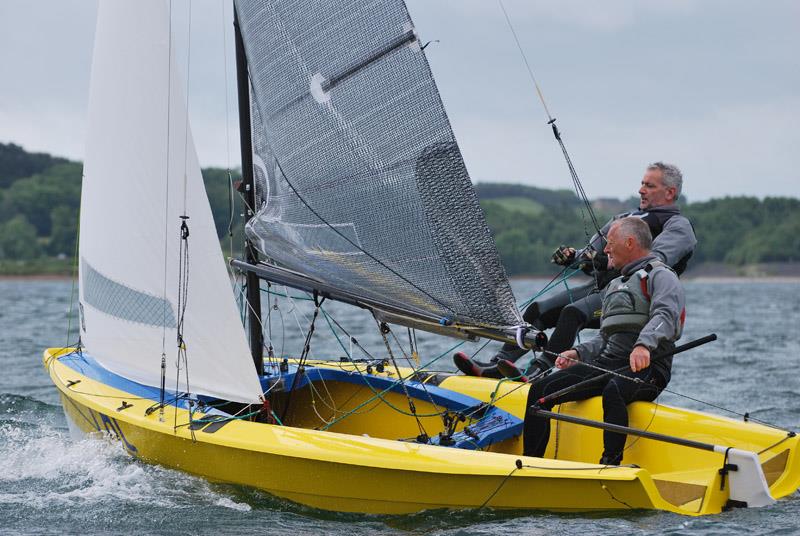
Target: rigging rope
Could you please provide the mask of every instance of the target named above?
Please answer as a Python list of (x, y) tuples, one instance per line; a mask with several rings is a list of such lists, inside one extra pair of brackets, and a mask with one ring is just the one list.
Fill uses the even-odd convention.
[(321, 301), (317, 301), (317, 294), (315, 293), (314, 298), (315, 308), (308, 331), (307, 332), (302, 353), (297, 366), (284, 410), (280, 420), (285, 421), (291, 404), (292, 398), (298, 379), (303, 372), (310, 350), (311, 339), (315, 331), (315, 323), (322, 305), (326, 297), (322, 297)]
[(453, 309), (436, 298), (390, 267), (359, 245), (354, 242), (348, 237), (333, 226), (308, 203), (298, 191), (289, 179), (276, 156), (275, 163), (283, 178), (295, 195), (303, 204), (311, 212), (324, 224), (331, 230), (351, 245), (397, 277), (451, 313), (456, 313)]
[(183, 193), (183, 214), (185, 217), (187, 210), (188, 182), (188, 166), (189, 152), (188, 148), (189, 128), (189, 115), (190, 103), (189, 96), (191, 85), (191, 60), (192, 16), (192, 1), (188, 2), (188, 14), (187, 57), (187, 73), (185, 103), (184, 145)]
[[(358, 413), (360, 409), (375, 401), (379, 400), (401, 414), (417, 417), (426, 417), (441, 416), (442, 412), (428, 414), (410, 413), (398, 408), (383, 397), (398, 385), (402, 385), (407, 394), (404, 382), (415, 377), (418, 370), (426, 369), (442, 358), (450, 354), (467, 341), (462, 341), (425, 363), (417, 369), (412, 368), (413, 373), (405, 377), (400, 374), (398, 368), (398, 378), (383, 390), (377, 391), (370, 383), (352, 357), (352, 352), (346, 349), (331, 325), (332, 321), (350, 340), (351, 344), (354, 344), (373, 360), (371, 354), (332, 316), (323, 310), (322, 312), (328, 322), (330, 328), (346, 355), (350, 357), (357, 373), (364, 377), (365, 384), (373, 392), (373, 396), (363, 401), (351, 410), (344, 412), (340, 410), (334, 410), (343, 414), (329, 421), (319, 429), (323, 431), (351, 415)], [(665, 392), (697, 402), (781, 431), (786, 431), (785, 429), (763, 420), (752, 418), (749, 414), (737, 412), (687, 395), (664, 388)], [(501, 379), (490, 396), (490, 400), (485, 406), (495, 406), (497, 402), (527, 385), (519, 382), (507, 392), (498, 396), (499, 387), (509, 381), (509, 379)], [(576, 270), (565, 274), (567, 267), (548, 282), (529, 302), (553, 288), (580, 271)], [(287, 289), (285, 295), (269, 290), (268, 294), (282, 297), (305, 300), (310, 298), (291, 297)], [(541, 372), (530, 379), (529, 385), (542, 377), (545, 372)], [(470, 418), (483, 408), (477, 408), (464, 416)], [(615, 372), (595, 366), (598, 371), (605, 372)], [(555, 280), (562, 274), (564, 274), (560, 280)], [(632, 379), (623, 375), (619, 375), (624, 378)]]
[[(411, 356), (407, 355), (400, 341), (394, 332), (390, 330), (387, 324), (387, 331), (391, 334), (397, 345), (400, 349), (409, 367), (416, 372), (417, 370), (411, 360)], [(440, 410), (426, 386), (424, 382), (419, 382), (429, 401), (436, 411)], [(409, 342), (411, 346), (411, 351), (414, 352), (414, 347), (411, 335), (411, 329), (407, 328), (409, 332)], [(399, 373), (395, 362), (395, 367)]]
[[(548, 123), (551, 127), (554, 135), (561, 149), (569, 170), (577, 194), (579, 198), (583, 203), (588, 212), (594, 227), (599, 236), (603, 236), (602, 232), (595, 214), (592, 208), (585, 191), (556, 125), (556, 120), (551, 114), (548, 108), (540, 87), (534, 75), (522, 46), (509, 16), (506, 10), (502, 0), (497, 1), (503, 13), (508, 26), (512, 34), (520, 54), (524, 62), (530, 78), (535, 88), (548, 119)], [(588, 240), (589, 239), (588, 232), (586, 232)]]
[(169, 1), (169, 12), (168, 16), (169, 20), (167, 70), (167, 85), (166, 106), (167, 110), (166, 119), (166, 135), (167, 145), (166, 150), (165, 173), (164, 236), (164, 246), (163, 255), (164, 259), (163, 278), (162, 311), (162, 355), (166, 352), (167, 305), (169, 303), (167, 297), (168, 250), (169, 234), (169, 194), (170, 176), (169, 169), (171, 144), (169, 143), (171, 131), (171, 92), (172, 88), (171, 81), (172, 53), (172, 0)]
[[(399, 378), (403, 377), (397, 364), (386, 334), (390, 332), (389, 326), (385, 323), (380, 322), (376, 317), (376, 322), (391, 361)], [(417, 414), (416, 408), (412, 398), (409, 393), (405, 382), (401, 382), (400, 384), (407, 399), (409, 408), (415, 419), (420, 432), (421, 436), (428, 437), (428, 436)]]
[[(176, 339), (178, 351), (176, 362), (176, 379), (175, 398), (179, 398), (179, 389), (181, 361), (184, 367), (187, 397), (190, 392), (187, 349), (184, 337), (184, 329), (185, 317), (188, 295), (189, 271), (189, 247), (188, 238), (190, 233), (187, 222), (189, 218), (184, 215), (181, 219), (178, 276), (178, 317), (176, 333)], [(191, 421), (192, 401), (188, 400)], [(174, 425), (177, 429), (177, 412), (175, 412), (175, 421)]]

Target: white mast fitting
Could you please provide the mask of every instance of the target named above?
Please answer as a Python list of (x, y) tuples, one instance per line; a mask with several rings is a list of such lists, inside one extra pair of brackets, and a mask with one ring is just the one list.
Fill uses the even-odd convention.
[[(190, 219), (188, 289), (183, 333), (188, 357), (190, 392), (246, 403), (258, 402), (261, 390), (236, 308), (187, 120), (186, 102), (170, 45), (170, 24), (167, 3), (162, 0), (99, 2), (90, 94), (88, 132), (82, 191), (80, 230), (80, 267), (81, 335), (87, 351), (109, 370), (149, 386), (159, 386), (162, 348), (167, 352), (167, 391), (175, 387), (179, 278), (180, 217), (185, 210)], [(185, 373), (181, 370), (179, 389), (186, 390)]]

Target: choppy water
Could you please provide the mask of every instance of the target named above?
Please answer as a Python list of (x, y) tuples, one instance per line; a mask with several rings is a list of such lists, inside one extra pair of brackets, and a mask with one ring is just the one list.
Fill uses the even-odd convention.
[[(67, 328), (71, 283), (64, 281), (0, 281), (0, 533), (163, 534), (192, 533), (250, 534), (291, 532), (373, 534), (421, 533), (450, 534), (570, 533), (609, 534), (665, 533), (670, 534), (792, 534), (800, 532), (800, 497), (797, 493), (769, 508), (736, 510), (712, 517), (690, 518), (659, 512), (627, 512), (590, 515), (483, 511), (459, 512), (439, 511), (407, 516), (370, 516), (322, 512), (279, 500), (259, 491), (233, 486), (215, 484), (175, 471), (140, 463), (127, 456), (118, 444), (96, 439), (71, 440), (55, 391), (40, 363), (43, 348), (68, 343)], [(685, 341), (716, 331), (721, 340), (676, 357), (670, 389), (795, 430), (800, 430), (800, 283), (746, 282), (686, 282), (688, 314)], [(288, 341), (284, 351), (297, 351), (297, 325), (307, 326), (303, 316), (308, 304), (298, 303), (295, 309), (282, 299), (271, 321), (276, 347), (281, 348), (282, 333)], [(368, 349), (381, 352), (373, 320), (363, 314), (331, 303), (328, 308)], [(450, 348), (455, 341), (419, 334), (423, 363)], [(344, 353), (324, 328), (315, 339), (316, 356)], [(703, 403), (665, 392), (662, 402), (709, 411)], [(514, 284), (517, 296), (529, 296), (543, 281), (519, 281)], [(453, 370), (448, 356), (431, 365), (435, 368)], [(404, 341), (408, 336), (401, 330), (397, 336)]]

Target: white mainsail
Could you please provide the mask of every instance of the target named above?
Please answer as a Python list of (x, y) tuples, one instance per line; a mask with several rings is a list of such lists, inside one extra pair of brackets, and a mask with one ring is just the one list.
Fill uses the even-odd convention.
[[(151, 386), (159, 386), (162, 348), (167, 355), (167, 386), (174, 389), (176, 373), (181, 214), (189, 216), (188, 290), (183, 333), (187, 351), (189, 386), (191, 392), (242, 402), (258, 402), (261, 389), (237, 312), (187, 120), (187, 106), (171, 49), (169, 13), (165, 0), (99, 2), (90, 94), (88, 132), (82, 192), (80, 231), (80, 269), (81, 335), (87, 351), (105, 367), (125, 377)], [(180, 370), (180, 390), (187, 390), (184, 370)]]

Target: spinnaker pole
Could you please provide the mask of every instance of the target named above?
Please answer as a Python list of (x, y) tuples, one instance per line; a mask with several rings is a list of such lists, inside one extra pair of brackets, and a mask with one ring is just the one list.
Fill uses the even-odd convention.
[[(254, 216), (255, 204), (255, 190), (252, 155), (252, 143), (250, 105), (250, 90), (247, 60), (239, 24), (238, 14), (234, 5), (235, 48), (236, 54), (238, 100), (242, 172), (243, 177), (242, 188), (245, 201), (245, 223)], [(258, 375), (262, 375), (264, 370), (263, 351), (263, 338), (261, 316), (260, 282), (258, 276), (252, 272), (246, 272), (246, 298), (248, 306), (249, 341), (252, 356)], [(258, 256), (249, 239), (245, 238), (245, 251), (247, 262), (251, 264), (258, 264)]]

